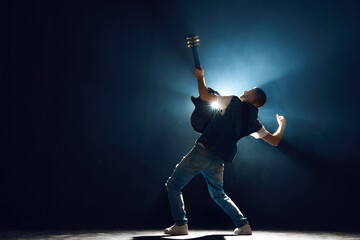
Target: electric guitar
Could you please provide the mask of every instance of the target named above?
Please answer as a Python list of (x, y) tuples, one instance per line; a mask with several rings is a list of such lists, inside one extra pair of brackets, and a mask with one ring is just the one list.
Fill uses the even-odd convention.
[[(195, 106), (195, 108), (191, 116), (191, 125), (194, 130), (199, 133), (202, 133), (216, 112), (217, 111), (212, 110), (209, 103), (205, 102), (198, 97), (191, 96), (192, 101)], [(187, 47), (188, 47), (192, 48), (195, 65), (196, 68), (200, 70), (200, 63), (198, 55), (197, 48), (200, 44), (200, 40), (199, 37), (194, 34), (190, 34), (186, 37), (187, 43)], [(209, 93), (217, 95), (221, 95), (218, 92), (210, 88), (208, 88)]]

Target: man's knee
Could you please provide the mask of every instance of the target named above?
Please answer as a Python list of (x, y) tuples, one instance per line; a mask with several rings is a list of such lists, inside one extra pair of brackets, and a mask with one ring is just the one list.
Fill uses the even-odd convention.
[(172, 177), (169, 177), (169, 178), (165, 184), (165, 186), (168, 192), (170, 191), (179, 189), (180, 191), (180, 186), (179, 186), (175, 183), (174, 182)]
[(211, 191), (210, 194), (211, 198), (216, 202), (223, 200), (226, 200), (228, 197), (224, 192), (223, 190), (214, 190), (216, 191)]

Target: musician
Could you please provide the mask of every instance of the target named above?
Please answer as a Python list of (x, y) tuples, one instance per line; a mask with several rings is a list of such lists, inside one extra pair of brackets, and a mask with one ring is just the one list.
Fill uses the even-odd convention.
[(167, 181), (166, 185), (172, 214), (175, 224), (170, 227), (165, 229), (165, 234), (176, 235), (188, 235), (188, 228), (186, 214), (181, 189), (186, 186), (195, 175), (201, 173), (206, 181), (211, 198), (228, 214), (236, 226), (233, 234), (240, 235), (252, 235), (251, 228), (247, 220), (235, 204), (225, 193), (223, 189), (223, 182), (224, 162), (231, 162), (235, 156), (237, 151), (237, 141), (243, 137), (250, 135), (258, 139), (262, 139), (276, 147), (282, 139), (286, 124), (286, 119), (282, 116), (276, 115), (277, 121), (279, 126), (276, 132), (272, 134), (266, 130), (262, 124), (257, 120), (258, 114), (258, 108), (262, 107), (265, 103), (267, 98), (265, 93), (260, 88), (256, 87), (244, 92), (240, 97), (234, 96), (223, 96), (210, 94), (206, 87), (203, 68), (200, 69), (194, 68), (194, 75), (198, 81), (198, 87), (201, 100), (208, 103), (215, 101), (219, 101), (219, 113), (214, 116), (201, 135), (197, 140), (195, 145), (192, 149), (176, 166), (174, 171)]

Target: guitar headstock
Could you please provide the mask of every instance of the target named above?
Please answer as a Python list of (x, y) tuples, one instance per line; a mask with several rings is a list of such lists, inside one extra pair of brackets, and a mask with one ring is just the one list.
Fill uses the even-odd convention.
[(192, 33), (190, 34), (186, 37), (187, 43), (187, 47), (195, 48), (200, 45), (200, 41), (199, 36), (195, 35), (197, 34)]

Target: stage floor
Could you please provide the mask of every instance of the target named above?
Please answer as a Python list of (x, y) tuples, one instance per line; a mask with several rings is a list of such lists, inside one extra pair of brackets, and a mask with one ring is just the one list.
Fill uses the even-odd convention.
[(162, 234), (162, 230), (153, 230), (141, 231), (133, 230), (123, 231), (107, 230), (102, 231), (98, 230), (99, 231), (33, 231), (29, 232), (21, 231), (0, 232), (0, 239), (4, 240), (9, 239), (16, 239), (20, 240), (25, 239), (41, 240), (45, 239), (54, 240), (124, 240), (146, 240), (169, 239), (184, 239), (219, 240), (249, 239), (254, 240), (315, 240), (319, 239), (334, 240), (340, 240), (344, 239), (349, 240), (360, 240), (360, 234), (336, 232), (316, 232), (294, 231), (253, 231), (253, 235), (249, 236), (236, 236), (232, 234), (232, 231), (216, 230), (191, 230), (189, 235), (185, 236), (171, 236)]

